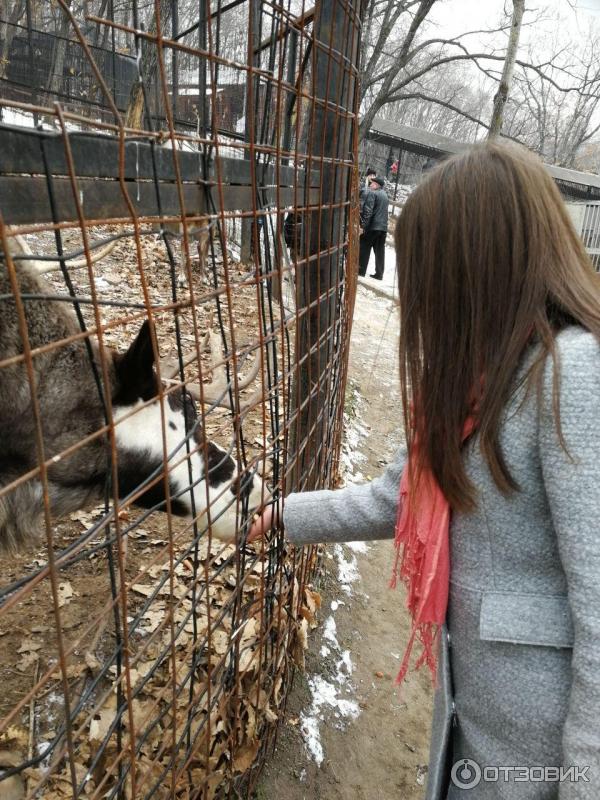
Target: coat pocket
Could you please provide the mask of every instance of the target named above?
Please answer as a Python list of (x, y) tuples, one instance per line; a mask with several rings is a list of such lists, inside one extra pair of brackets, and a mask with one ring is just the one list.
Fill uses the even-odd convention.
[(562, 648), (572, 648), (574, 639), (573, 626), (569, 603), (566, 595), (547, 595), (489, 591), (483, 593), (480, 615), (480, 639), (487, 641), (494, 641)]

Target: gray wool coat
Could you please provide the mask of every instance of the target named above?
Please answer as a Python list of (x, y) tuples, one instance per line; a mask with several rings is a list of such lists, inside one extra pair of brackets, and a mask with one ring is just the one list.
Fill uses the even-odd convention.
[[(552, 412), (552, 361), (546, 360), (543, 391), (526, 394), (521, 380), (536, 354), (534, 347), (524, 361), (501, 428), (501, 444), (511, 472), (521, 489), (507, 497), (497, 489), (474, 436), (465, 449), (465, 467), (480, 496), (475, 513), (453, 515), (451, 523), (451, 581), (447, 626), (441, 639), (439, 679), (436, 695), (426, 800), (600, 800), (600, 346), (591, 334), (572, 326), (557, 336), (560, 365), (560, 415), (568, 454), (561, 448)], [(407, 455), (402, 450), (381, 477), (366, 485), (288, 496), (283, 516), (287, 536), (294, 544), (392, 538), (396, 519), (399, 479)], [(563, 781), (555, 780), (563, 767)]]

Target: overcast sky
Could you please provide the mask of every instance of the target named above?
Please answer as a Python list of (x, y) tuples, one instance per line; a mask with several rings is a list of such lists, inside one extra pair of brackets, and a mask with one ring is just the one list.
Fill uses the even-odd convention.
[[(504, 0), (443, 0), (435, 5), (428, 18), (439, 25), (440, 32), (447, 36), (455, 36), (468, 30), (482, 29), (495, 26), (502, 15), (505, 4)], [(591, 22), (600, 23), (600, 0), (574, 0), (573, 4), (565, 0), (526, 0), (526, 7), (538, 9), (546, 7), (560, 13), (574, 37), (584, 37)], [(506, 7), (512, 10), (512, 2), (506, 0)], [(577, 12), (572, 10), (571, 5), (577, 5)]]

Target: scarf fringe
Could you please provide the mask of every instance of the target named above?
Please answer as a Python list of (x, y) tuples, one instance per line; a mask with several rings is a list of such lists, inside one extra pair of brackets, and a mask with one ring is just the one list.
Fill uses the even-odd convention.
[(407, 591), (406, 604), (412, 620), (411, 633), (395, 683), (402, 684), (409, 671), (413, 649), (416, 642), (421, 648), (414, 666), (415, 671), (426, 665), (436, 686), (437, 667), (436, 648), (439, 630), (445, 619), (448, 585), (448, 548), (449, 506), (439, 487), (430, 473), (423, 478), (425, 490), (418, 499), (416, 510), (412, 507), (408, 485), (408, 468), (407, 464), (400, 485), (399, 515), (395, 535), (395, 557), (389, 587), (395, 590), (399, 580), (405, 585)]
[[(447, 610), (450, 572), (449, 551), (450, 506), (430, 469), (423, 469), (420, 474), (416, 495), (411, 498), (410, 485), (411, 467), (415, 458), (418, 464), (419, 442), (415, 436), (400, 482), (398, 516), (395, 534), (395, 556), (389, 588), (396, 588), (399, 578), (407, 588), (406, 604), (412, 619), (411, 633), (395, 683), (401, 683), (408, 673), (413, 647), (416, 641), (420, 645), (421, 650), (413, 669), (418, 670), (426, 663), (435, 686), (437, 678), (436, 647), (441, 627), (444, 623)], [(473, 432), (476, 423), (474, 416), (468, 416), (463, 427), (462, 437), (463, 441)]]
[(412, 671), (418, 671), (425, 663), (431, 672), (433, 686), (437, 688), (437, 660), (435, 654), (435, 649), (439, 635), (440, 627), (429, 623), (419, 625), (413, 625), (410, 638), (406, 648), (400, 668), (395, 680), (396, 685), (403, 683), (410, 669), (410, 663), (413, 647), (416, 640), (423, 647), (422, 651), (417, 659)]

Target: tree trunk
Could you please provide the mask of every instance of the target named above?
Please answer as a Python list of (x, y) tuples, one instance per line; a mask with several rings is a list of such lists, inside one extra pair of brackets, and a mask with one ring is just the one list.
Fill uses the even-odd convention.
[[(258, 79), (252, 72), (248, 71), (246, 79), (245, 106), (245, 124), (244, 139), (248, 145), (254, 137), (255, 142), (259, 135), (256, 128), (259, 124), (259, 119), (255, 112), (257, 105), (257, 95), (260, 84)], [(258, 48), (260, 41), (260, 24), (261, 4), (260, 0), (249, 0), (248, 5), (251, 18), (251, 23), (249, 32), (247, 60), (249, 65), (260, 68), (260, 56)], [(253, 234), (255, 223), (251, 218), (243, 217), (241, 221), (241, 234), (240, 261), (247, 264), (251, 261), (253, 249)], [(250, 148), (246, 147), (244, 151), (244, 159), (249, 161), (251, 157)]]
[[(54, 96), (62, 91), (64, 83), (64, 65), (67, 48), (70, 21), (68, 16), (62, 13), (59, 8), (60, 18), (60, 23), (56, 32), (53, 46), (50, 70), (46, 87), (47, 96), (46, 105), (50, 106), (55, 98)], [(66, 0), (66, 6), (70, 9), (72, 0)]]
[[(351, 187), (354, 135), (352, 116), (338, 115), (336, 104), (353, 112), (358, 94), (352, 67), (360, 61), (358, 27), (343, 0), (321, 0), (315, 4), (314, 38), (311, 81), (313, 94), (321, 103), (315, 104), (305, 121), (303, 137), (307, 147), (306, 178), (304, 205), (309, 203), (310, 170), (320, 172), (319, 196), (315, 209), (302, 214), (300, 251), (303, 259), (312, 256), (296, 270), (298, 332), (295, 375), (291, 396), (295, 405), (289, 444), (289, 463), (293, 465), (286, 479), (286, 494), (291, 490), (320, 488), (331, 476), (332, 459), (335, 455), (335, 437), (336, 399), (344, 396), (345, 364), (334, 370), (336, 346), (342, 348), (343, 337), (349, 334), (349, 329), (342, 326), (343, 301), (340, 294), (342, 276), (346, 270), (345, 291), (352, 297), (357, 264), (345, 259), (342, 244), (348, 224), (348, 210), (344, 204)], [(332, 46), (339, 47), (339, 58), (329, 56)]]
[[(157, 44), (152, 41), (144, 39), (142, 43), (142, 52), (139, 79), (134, 82), (131, 90), (125, 118), (125, 126), (139, 130), (143, 128), (142, 119), (144, 105), (143, 84), (149, 93), (152, 82), (156, 79), (156, 74), (158, 61)], [(159, 9), (162, 33), (165, 34), (165, 29), (170, 23), (172, 6), (170, 0), (160, 0)], [(156, 35), (158, 29), (155, 13), (148, 31), (152, 35)]]
[(489, 140), (498, 137), (501, 132), (503, 123), (503, 114), (510, 90), (519, 41), (522, 21), (525, 8), (525, 0), (513, 0), (513, 16), (508, 45), (499, 87), (494, 99), (494, 104), (491, 122), (488, 135)]
[[(7, 0), (3, 0), (0, 4), (0, 12), (2, 15), (2, 20), (0, 23), (0, 79), (5, 78), (8, 70), (12, 42), (17, 30), (15, 26), (20, 20), (23, 15), (25, 8), (25, 1), (11, 3)], [(12, 10), (9, 17), (8, 6), (12, 6)]]

